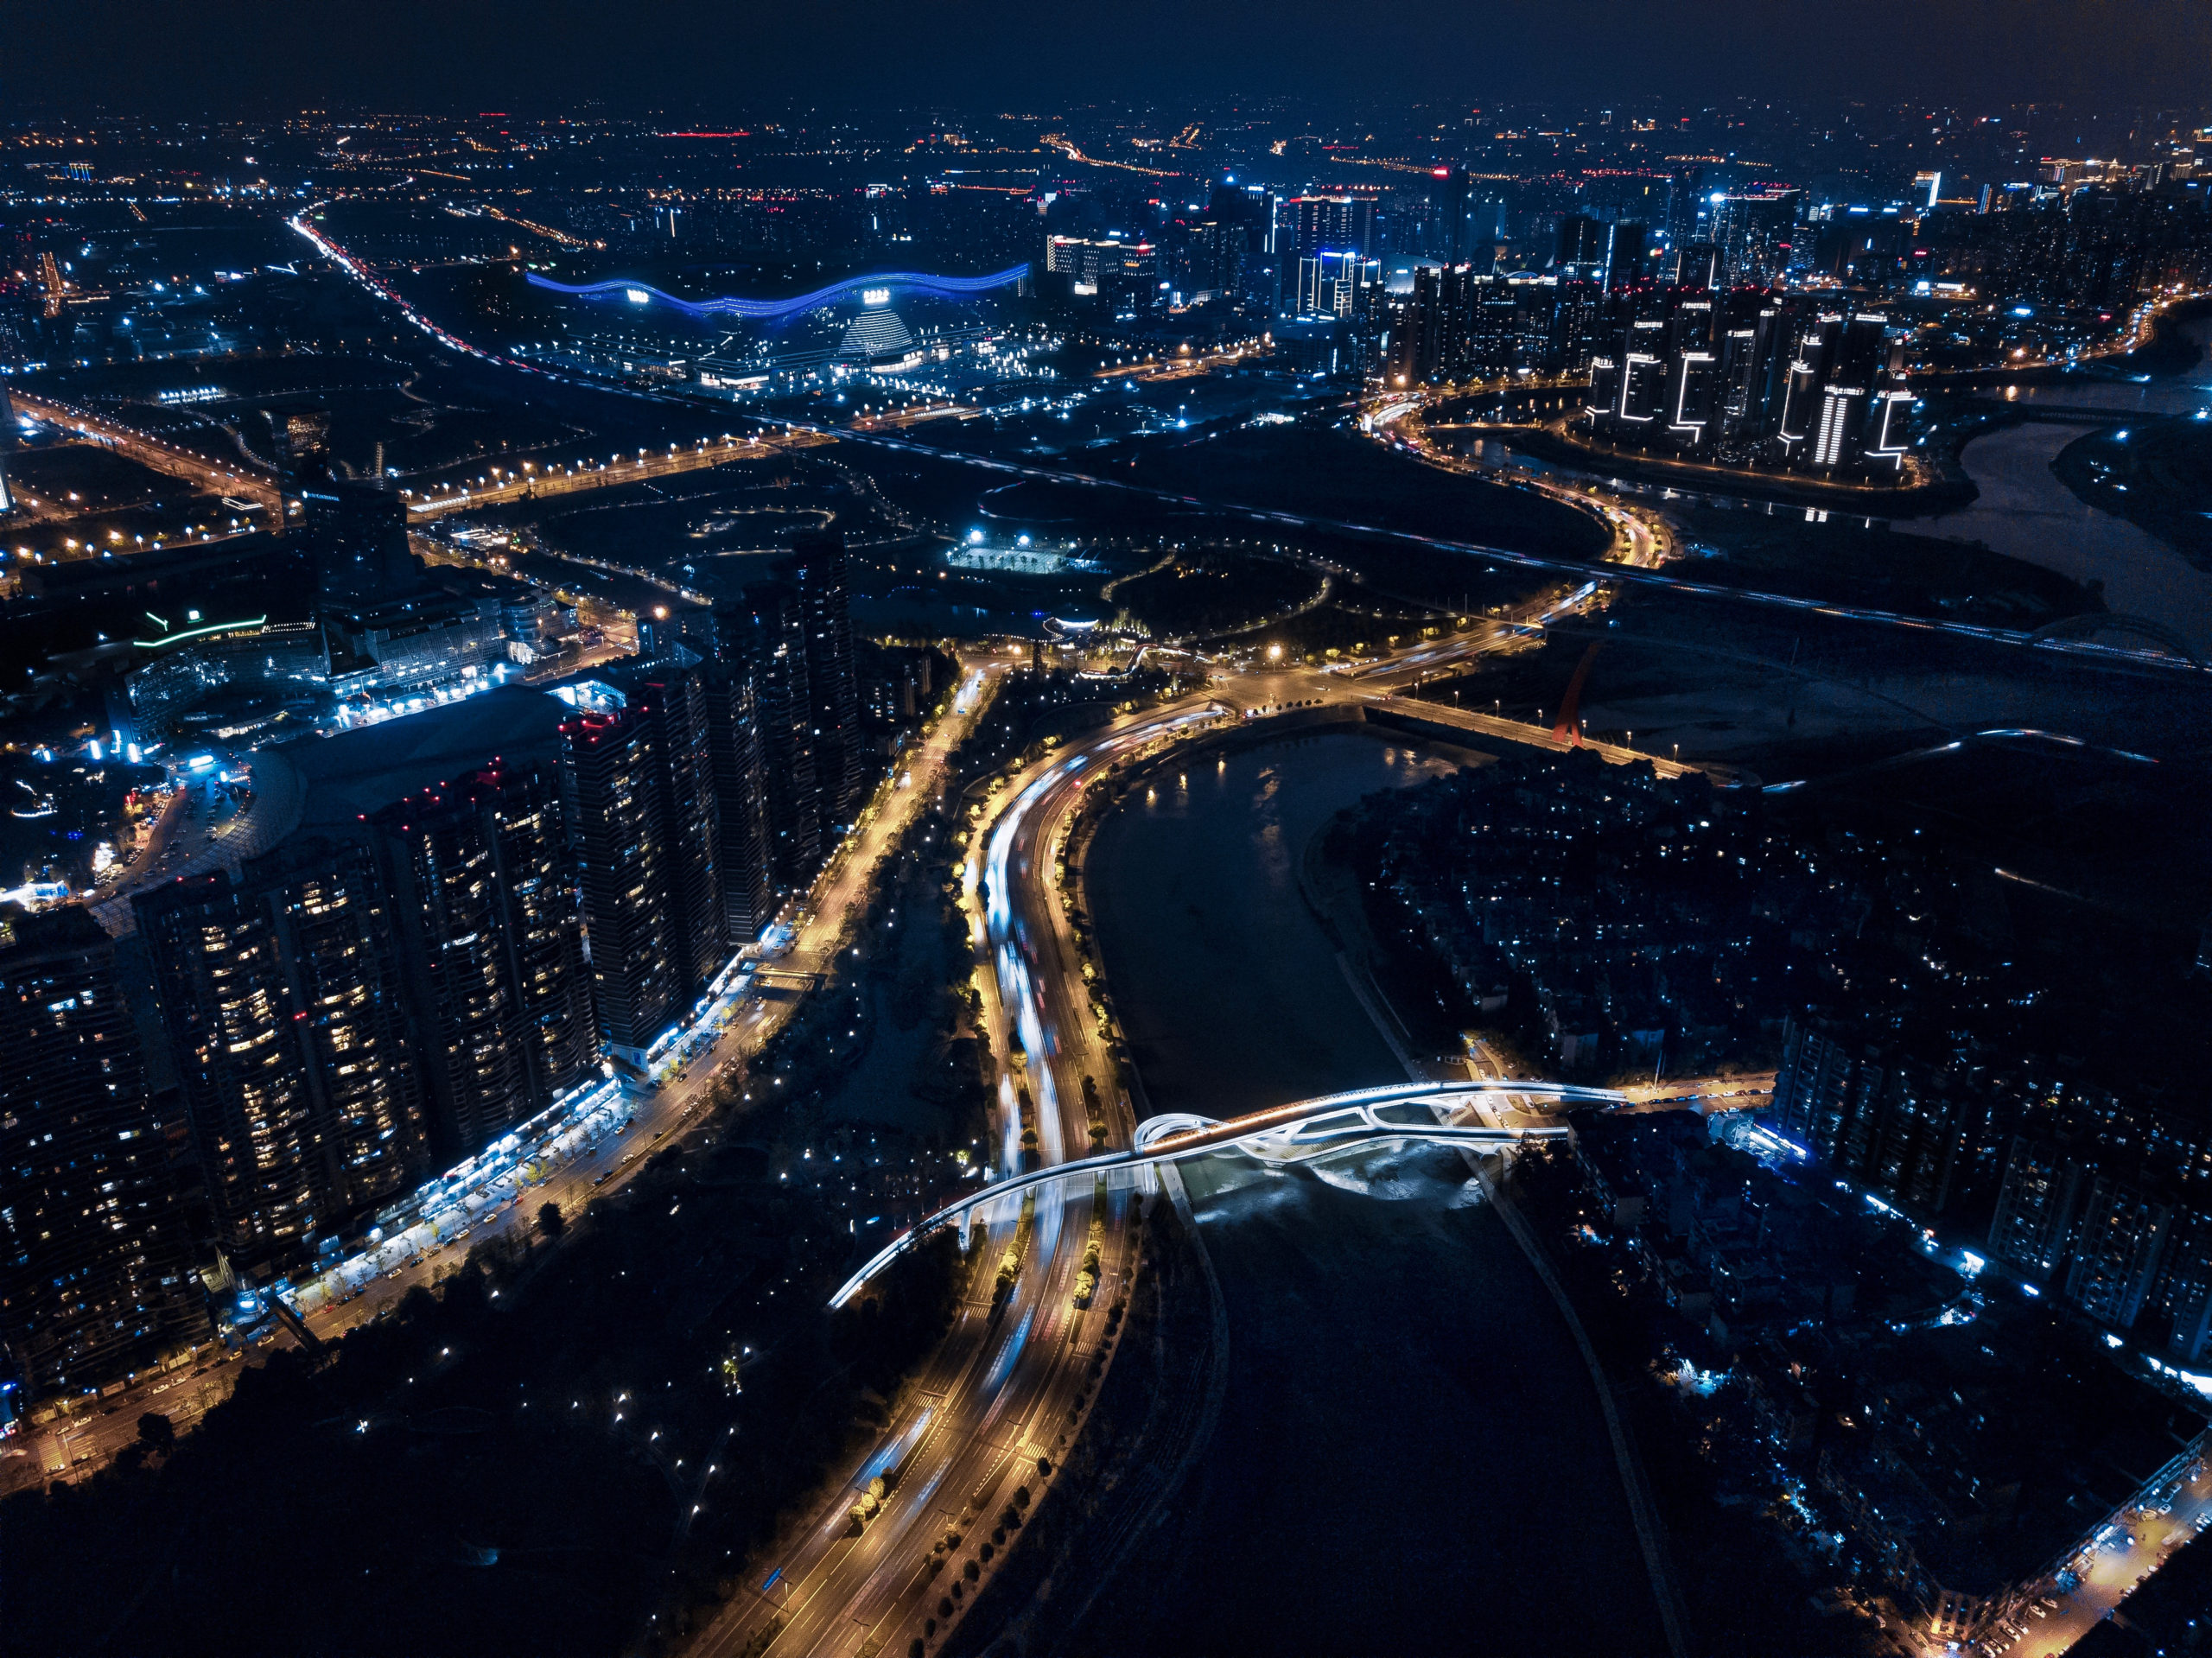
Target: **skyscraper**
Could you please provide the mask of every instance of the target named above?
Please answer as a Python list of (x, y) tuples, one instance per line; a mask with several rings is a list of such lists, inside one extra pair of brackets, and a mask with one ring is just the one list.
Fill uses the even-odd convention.
[(571, 849), (560, 809), (558, 777), (547, 769), (505, 766), (497, 762), (457, 783), (429, 788), (379, 811), (372, 821), (391, 891), (408, 1006), (435, 1142), (446, 1160), (471, 1155), (508, 1128), (534, 1115), (588, 1074), (597, 1045)]
[(628, 1063), (639, 1065), (677, 1008), (678, 992), (651, 726), (624, 706), (603, 706), (582, 712), (562, 724), (563, 803), (578, 867), (599, 1032), (607, 1045)]
[(408, 547), (405, 506), (397, 497), (361, 485), (322, 480), (309, 482), (300, 489), (301, 518), (299, 531), (313, 549), (319, 597), (326, 607), (363, 610), (407, 594), (421, 585), (421, 567)]
[(16, 422), (10, 398), (4, 384), (0, 384), (0, 515), (13, 511), (14, 504), (8, 477), (8, 462), (16, 443)]
[(1348, 194), (1309, 194), (1284, 200), (1281, 206), (1292, 245), (1282, 251), (1286, 262), (1328, 251), (1368, 255), (1374, 251), (1374, 202)]
[(1584, 213), (1569, 213), (1561, 215), (1555, 233), (1554, 266), (1567, 274), (1595, 276), (1602, 274), (1605, 265), (1608, 226)]
[[(802, 887), (812, 878), (823, 856), (822, 800), (804, 611), (794, 587), (782, 580), (760, 583), (716, 609), (717, 649), (729, 670), (748, 677), (753, 711), (753, 743), (768, 885), (783, 892)], [(732, 765), (745, 764), (734, 752)]]
[(194, 1274), (177, 1166), (183, 1153), (184, 1123), (166, 1119), (149, 1091), (139, 1039), (118, 981), (115, 944), (80, 907), (16, 921), (11, 942), (0, 949), (0, 1032), (10, 1061), (0, 1080), (0, 1336), (32, 1396), (99, 1385), (207, 1332), (204, 1299)]
[(1702, 183), (1705, 170), (1702, 165), (1691, 164), (1678, 168), (1669, 175), (1664, 230), (1669, 245), (1678, 251), (1694, 240), (1707, 205)]
[(1789, 187), (1759, 187), (1719, 194), (1709, 200), (1708, 239), (1719, 247), (1724, 281), (1729, 286), (1765, 286), (1781, 277), (1793, 248), (1793, 234), (1802, 204), (1802, 193)]
[(820, 854), (825, 857), (855, 813), (865, 794), (867, 760), (860, 727), (859, 700), (849, 619), (847, 559), (842, 534), (819, 530), (795, 537), (791, 575), (800, 608), (808, 692), (805, 701), (807, 729), (812, 744), (818, 799)]
[(721, 968), (730, 943), (722, 891), (721, 832), (708, 698), (702, 657), (672, 642), (654, 655), (612, 676), (628, 696), (630, 711), (649, 728), (657, 809), (662, 838), (675, 992), (680, 1003), (690, 1001)]
[(398, 969), (380, 872), (365, 846), (316, 841), (289, 845), (243, 866), (236, 880), (218, 873), (153, 889), (133, 900), (139, 928), (152, 956), (162, 1013), (221, 1243), (236, 1264), (249, 1267), (299, 1259), (318, 1236), (413, 1185), (429, 1169), (423, 1116), (399, 997)]
[(1648, 227), (1640, 222), (1618, 220), (1606, 226), (1604, 282), (1607, 294), (1614, 294), (1639, 282), (1643, 276)]
[(718, 607), (713, 617), (704, 685), (715, 799), (726, 932), (732, 943), (756, 938), (773, 914), (775, 882), (771, 866), (767, 781), (762, 726), (767, 662), (760, 613), (756, 607), (740, 601)]

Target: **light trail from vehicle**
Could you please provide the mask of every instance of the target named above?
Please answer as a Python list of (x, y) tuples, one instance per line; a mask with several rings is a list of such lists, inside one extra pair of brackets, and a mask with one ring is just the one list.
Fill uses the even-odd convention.
[(1396, 543), (1457, 552), (1515, 567), (1662, 591), (1881, 626), (1915, 632), (2062, 654), (2113, 666), (2152, 667), (2195, 674), (2206, 672), (2212, 665), (2165, 654), (2080, 640), (2037, 638), (2014, 630), (1868, 607), (1836, 605), (1808, 598), (1690, 580), (1655, 569), (1567, 559), (1323, 516), (1270, 510), (1234, 502), (1216, 502), (1142, 485), (943, 449), (882, 435), (845, 430), (837, 434), (843, 441), (872, 444), (1051, 484), (1113, 490), (1205, 512), (1369, 540)]

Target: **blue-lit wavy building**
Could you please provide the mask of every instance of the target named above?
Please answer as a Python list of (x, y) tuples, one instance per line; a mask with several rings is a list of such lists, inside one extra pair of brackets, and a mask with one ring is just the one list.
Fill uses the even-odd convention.
[(625, 276), (570, 283), (533, 270), (525, 276), (543, 340), (533, 349), (594, 370), (643, 378), (681, 378), (708, 387), (739, 390), (794, 378), (825, 378), (853, 372), (907, 372), (982, 346), (1004, 327), (1005, 303), (1027, 291), (1032, 269), (1026, 264), (987, 274), (962, 276), (904, 270), (855, 274), (804, 293), (781, 297), (678, 293), (672, 280)]

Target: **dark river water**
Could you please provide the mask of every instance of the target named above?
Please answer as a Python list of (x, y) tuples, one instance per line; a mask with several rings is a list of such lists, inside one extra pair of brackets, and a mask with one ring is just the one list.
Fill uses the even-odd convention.
[[(1136, 1592), (1112, 1596), (1111, 1627), (1082, 1631), (1084, 1650), (1210, 1654), (1654, 1654), (1665, 1647), (1594, 1393), (1564, 1323), (1455, 1154), (1427, 1150), (1277, 1176), (1223, 1159), (1191, 1172), (1202, 1235), (1223, 1283), (1230, 1328), (1229, 1394), (1200, 1475), (1181, 1495), (1179, 1559)], [(1270, 1103), (1405, 1077), (1351, 994), (1330, 942), (1300, 897), (1297, 865), (1311, 836), (1337, 811), (1378, 788), (1410, 785), (1449, 765), (1440, 755), (1355, 731), (1292, 740), (1171, 769), (1103, 829), (1088, 866), (1101, 946), (1153, 1110), (1224, 1116)]]

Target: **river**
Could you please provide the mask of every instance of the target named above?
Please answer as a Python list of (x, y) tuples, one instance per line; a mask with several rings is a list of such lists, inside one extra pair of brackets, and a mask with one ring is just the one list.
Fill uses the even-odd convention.
[[(1664, 1642), (1594, 1392), (1562, 1319), (1455, 1155), (1428, 1150), (1281, 1177), (1215, 1159), (1192, 1179), (1203, 1236), (1221, 1279), (1230, 1325), (1229, 1392), (1201, 1472), (1178, 1501), (1175, 1559), (1077, 1638), (1079, 1650), (1295, 1655), (1432, 1651), (1563, 1655), (1663, 1652)], [(1377, 788), (1412, 785), (1451, 765), (1442, 753), (1346, 730), (1195, 759), (1122, 808), (1102, 829), (1087, 865), (1102, 952), (1153, 1111), (1192, 1110), (1211, 1116), (1405, 1076), (1347, 987), (1331, 942), (1301, 900), (1296, 871), (1307, 842), (1337, 811)]]
[[(2063, 448), (2102, 423), (2093, 419), (2078, 424), (2036, 422), (1999, 429), (1967, 443), (1961, 459), (1980, 493), (1967, 508), (1921, 519), (1898, 521), (1898, 529), (1985, 543), (1996, 551), (2083, 582), (2101, 581), (2106, 606), (2112, 612), (2158, 620), (2182, 632), (2200, 654), (2212, 654), (2212, 572), (2196, 568), (2171, 546), (2125, 518), (2083, 503), (2051, 470)], [(2212, 404), (2212, 353), (2185, 374), (2139, 382), (2070, 378), (2055, 384), (2005, 389), (2003, 401), (2109, 412), (2111, 416), (2190, 414)], [(2199, 319), (2183, 329), (2202, 349), (2212, 341), (2212, 319)]]

